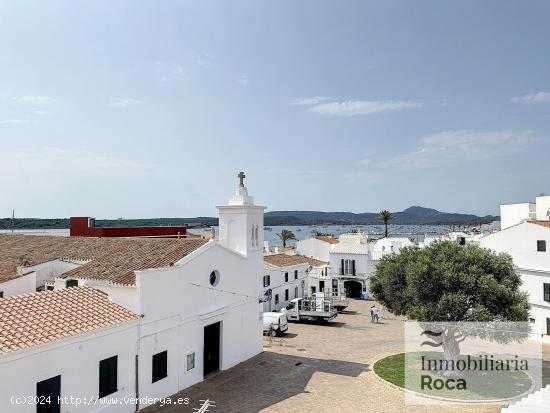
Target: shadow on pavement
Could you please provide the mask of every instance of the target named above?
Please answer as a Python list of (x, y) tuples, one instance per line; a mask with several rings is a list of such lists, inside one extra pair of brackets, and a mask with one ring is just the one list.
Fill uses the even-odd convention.
[(228, 370), (217, 373), (206, 380), (176, 394), (171, 397), (173, 399), (189, 397), (191, 404), (176, 406), (164, 406), (154, 405), (142, 410), (146, 413), (160, 412), (164, 413), (177, 412), (193, 412), (193, 408), (200, 407), (200, 400), (209, 399), (217, 402), (214, 412), (225, 413), (231, 412), (248, 413), (256, 412), (301, 393), (305, 393), (306, 386), (314, 373), (319, 372), (355, 377), (368, 370), (368, 365), (359, 363), (333, 360), (329, 360), (287, 355), (270, 352), (264, 352)]

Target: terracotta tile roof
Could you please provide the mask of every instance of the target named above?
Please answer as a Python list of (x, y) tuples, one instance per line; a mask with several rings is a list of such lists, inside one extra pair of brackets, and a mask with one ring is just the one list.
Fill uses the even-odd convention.
[(317, 260), (303, 256), (299, 255), (276, 254), (264, 256), (264, 262), (272, 266), (279, 267), (285, 267), (303, 264), (309, 264), (315, 266), (319, 266), (328, 264), (326, 262)]
[(330, 236), (315, 236), (316, 239), (332, 244), (338, 244), (339, 242), (338, 240)]
[(0, 354), (27, 348), (38, 345), (47, 343), (125, 322), (138, 319), (140, 316), (108, 300), (108, 296), (98, 290), (88, 287), (72, 287), (64, 289), (52, 291), (39, 292), (7, 297), (0, 299)]
[(309, 257), (303, 256), (299, 256), (308, 262), (311, 266), (317, 267), (324, 266), (328, 264), (328, 262), (316, 259)]
[(14, 235), (0, 235), (0, 283), (17, 277), (16, 271), (18, 266), (31, 266), (62, 258), (67, 258), (84, 260), (89, 262), (62, 275), (63, 279), (67, 277), (102, 280), (125, 285), (135, 285), (134, 271), (139, 270), (169, 266), (173, 264), (188, 254), (206, 243), (206, 240), (196, 238), (182, 239), (148, 238), (103, 238), (48, 236)]
[(550, 221), (537, 220), (535, 221), (528, 221), (528, 222), (539, 225), (545, 227), (550, 228)]

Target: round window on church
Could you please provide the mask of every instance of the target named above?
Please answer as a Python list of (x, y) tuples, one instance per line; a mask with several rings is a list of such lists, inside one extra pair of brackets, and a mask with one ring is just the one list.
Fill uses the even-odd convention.
[(211, 286), (215, 286), (218, 284), (219, 280), (219, 272), (216, 270), (215, 270), (210, 273), (210, 282)]

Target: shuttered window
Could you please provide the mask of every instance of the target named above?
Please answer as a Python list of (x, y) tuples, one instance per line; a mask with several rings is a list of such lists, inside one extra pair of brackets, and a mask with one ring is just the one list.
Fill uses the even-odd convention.
[(153, 355), (152, 360), (152, 383), (153, 383), (167, 377), (167, 351), (163, 351), (163, 352)]
[(60, 375), (41, 381), (36, 384), (36, 413), (60, 413), (61, 379)]
[(289, 291), (287, 288), (285, 291), (285, 301), (288, 301), (289, 299)]
[(537, 240), (537, 251), (540, 252), (546, 252), (546, 241), (544, 240)]
[(544, 301), (550, 302), (550, 283), (544, 283), (544, 295), (543, 297)]
[(288, 282), (288, 272), (285, 272), (285, 282)]
[(294, 273), (294, 278), (297, 279), (298, 279), (298, 270), (295, 270)]
[(114, 356), (107, 359), (101, 360), (99, 364), (99, 397), (101, 398), (113, 393), (117, 391), (117, 365), (118, 357)]

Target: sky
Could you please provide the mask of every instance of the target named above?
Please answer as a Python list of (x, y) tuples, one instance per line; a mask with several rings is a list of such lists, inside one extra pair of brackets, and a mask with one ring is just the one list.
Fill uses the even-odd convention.
[(128, 218), (212, 216), (234, 191), (239, 170), (245, 171), (249, 193), (270, 210), (302, 210), (374, 212), (384, 209), (399, 211), (415, 204), (448, 212), (498, 214), (498, 204), (531, 201), (541, 193), (550, 193), (550, 30), (548, 1), (328, 1), (318, 0), (240, 1), (5, 1), (0, 2), (0, 216), (43, 217), (93, 216), (97, 218)]

